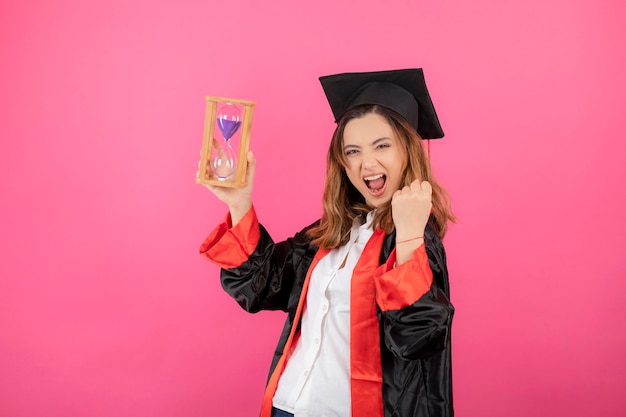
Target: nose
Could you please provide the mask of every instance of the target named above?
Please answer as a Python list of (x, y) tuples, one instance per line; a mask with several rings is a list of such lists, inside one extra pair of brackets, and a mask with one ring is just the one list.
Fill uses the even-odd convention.
[(378, 164), (377, 160), (375, 156), (372, 152), (364, 152), (363, 159), (363, 167), (371, 169), (371, 168), (375, 168)]

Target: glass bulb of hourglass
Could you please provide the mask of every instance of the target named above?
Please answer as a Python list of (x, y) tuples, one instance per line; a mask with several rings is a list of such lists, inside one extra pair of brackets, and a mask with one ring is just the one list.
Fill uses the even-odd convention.
[(237, 131), (241, 125), (241, 113), (239, 109), (235, 105), (231, 103), (226, 103), (220, 110), (217, 119), (218, 126), (225, 140), (228, 141)]
[(236, 165), (234, 152), (230, 144), (227, 140), (220, 143), (216, 140), (214, 140), (213, 156), (211, 160), (211, 169), (219, 181), (220, 180), (225, 180), (234, 174)]

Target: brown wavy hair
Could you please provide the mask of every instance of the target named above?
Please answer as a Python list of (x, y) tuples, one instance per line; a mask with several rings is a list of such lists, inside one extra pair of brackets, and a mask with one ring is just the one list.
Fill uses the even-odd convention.
[[(347, 244), (354, 219), (360, 216), (363, 223), (366, 214), (374, 208), (366, 204), (365, 199), (349, 180), (345, 171), (346, 163), (343, 148), (343, 133), (348, 122), (372, 113), (382, 116), (389, 124), (404, 149), (405, 156), (403, 178), (400, 188), (410, 184), (417, 179), (428, 181), (432, 186), (432, 212), (430, 223), (442, 240), (447, 230), (448, 222), (457, 222), (452, 212), (449, 195), (442, 185), (435, 179), (432, 173), (428, 156), (420, 137), (412, 126), (401, 116), (387, 108), (375, 105), (358, 106), (347, 112), (338, 122), (327, 155), (327, 169), (323, 199), (323, 214), (318, 224), (307, 232), (313, 239), (313, 243), (324, 249), (332, 249)], [(386, 233), (390, 233), (395, 229), (391, 213), (391, 200), (377, 209), (373, 221), (373, 227), (382, 228)]]

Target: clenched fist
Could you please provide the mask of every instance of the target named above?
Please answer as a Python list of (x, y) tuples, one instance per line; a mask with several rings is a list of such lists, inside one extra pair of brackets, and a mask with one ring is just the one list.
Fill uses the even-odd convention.
[(392, 197), (392, 216), (396, 230), (396, 242), (414, 238), (419, 236), (423, 236), (429, 217), (432, 207), (432, 187), (429, 182), (425, 181), (415, 180), (409, 185), (395, 192)]

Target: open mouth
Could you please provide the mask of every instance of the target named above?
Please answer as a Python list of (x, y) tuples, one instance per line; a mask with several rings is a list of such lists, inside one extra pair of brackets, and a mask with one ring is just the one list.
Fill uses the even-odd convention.
[(377, 195), (381, 194), (384, 190), (386, 182), (386, 175), (382, 174), (378, 174), (371, 176), (363, 178), (368, 189), (373, 195)]

